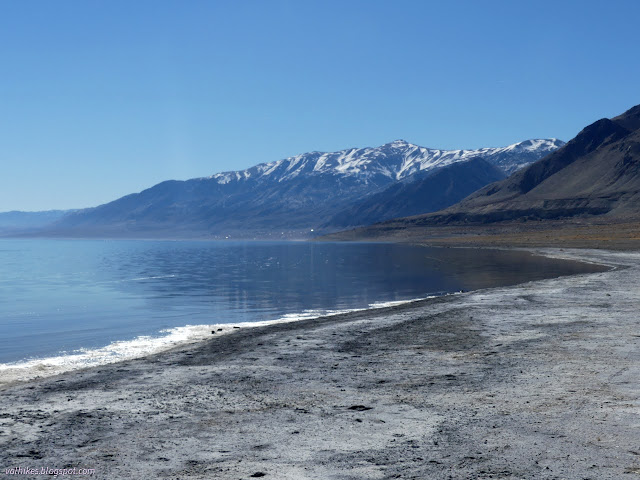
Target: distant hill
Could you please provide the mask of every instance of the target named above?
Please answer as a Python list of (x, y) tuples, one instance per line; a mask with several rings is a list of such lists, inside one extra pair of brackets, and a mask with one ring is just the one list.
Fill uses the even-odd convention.
[(29, 232), (40, 229), (51, 224), (60, 219), (72, 211), (66, 210), (51, 210), (49, 211), (30, 212), (16, 211), (4, 212), (0, 213), (0, 233), (5, 232)]
[(601, 119), (586, 127), (573, 139), (561, 148), (505, 179), (485, 186), (458, 203), (435, 213), (392, 220), (360, 231), (361, 236), (375, 237), (377, 231), (385, 231), (443, 225), (484, 225), (500, 222), (531, 220), (557, 220), (580, 217), (585, 219), (596, 218), (601, 222), (608, 219), (617, 221), (636, 220), (640, 218), (640, 105), (612, 119)]
[[(350, 208), (360, 209), (362, 225), (374, 218), (384, 218), (389, 214), (403, 214), (429, 211), (452, 203), (497, 177), (495, 167), (506, 174), (528, 165), (565, 144), (557, 139), (529, 140), (505, 147), (470, 150), (442, 150), (425, 148), (400, 140), (374, 148), (350, 149), (332, 153), (312, 152), (269, 163), (260, 164), (246, 170), (215, 174), (210, 177), (181, 181), (167, 181), (143, 191), (94, 208), (79, 210), (63, 217), (42, 231), (44, 235), (124, 237), (287, 238), (306, 238), (320, 231), (336, 231), (344, 222), (339, 219)], [(447, 182), (447, 188), (441, 188), (425, 177), (443, 168), (472, 159), (480, 159), (494, 167), (490, 174), (487, 165), (473, 164), (479, 178), (471, 180), (472, 173), (460, 173), (464, 178), (454, 181), (449, 177), (436, 177)], [(366, 207), (362, 202), (379, 193)], [(412, 207), (408, 210), (400, 208), (403, 202)], [(409, 186), (415, 180), (424, 183)], [(396, 190), (384, 192), (396, 184)]]

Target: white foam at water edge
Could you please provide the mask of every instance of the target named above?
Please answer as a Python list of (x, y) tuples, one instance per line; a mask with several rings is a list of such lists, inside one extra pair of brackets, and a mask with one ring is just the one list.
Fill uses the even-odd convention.
[(236, 327), (247, 328), (264, 326), (279, 323), (285, 323), (370, 309), (384, 308), (408, 303), (422, 299), (405, 300), (375, 303), (364, 309), (320, 310), (309, 310), (296, 314), (288, 314), (278, 319), (258, 322), (245, 322), (233, 324), (189, 325), (168, 329), (161, 331), (164, 335), (159, 337), (142, 336), (126, 341), (116, 341), (102, 348), (90, 349), (80, 349), (69, 354), (39, 359), (29, 360), (11, 363), (0, 364), (0, 387), (14, 382), (23, 381), (60, 374), (68, 371), (108, 364), (141, 357), (173, 348), (177, 346), (190, 344), (212, 338), (211, 332), (215, 331), (217, 335), (224, 335), (236, 331)]

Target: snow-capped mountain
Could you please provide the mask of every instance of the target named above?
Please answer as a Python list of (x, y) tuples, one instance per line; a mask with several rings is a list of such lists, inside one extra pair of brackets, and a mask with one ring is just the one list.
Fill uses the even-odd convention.
[[(588, 125), (561, 148), (503, 180), (484, 186), (461, 201), (440, 210), (405, 218), (398, 218), (330, 237), (334, 239), (371, 240), (397, 238), (410, 239), (428, 235), (432, 228), (443, 226), (463, 228), (469, 232), (492, 232), (486, 226), (500, 224), (500, 234), (492, 235), (498, 240), (504, 232), (515, 233), (524, 238), (527, 232), (550, 232), (564, 224), (582, 227), (582, 232), (572, 240), (580, 245), (587, 243), (600, 247), (609, 246), (616, 241), (627, 248), (634, 244), (632, 237), (625, 235), (609, 243), (608, 230), (614, 230), (621, 225), (636, 226), (640, 218), (640, 105), (636, 105), (620, 115), (612, 118), (602, 118)], [(369, 214), (363, 206), (348, 210), (342, 217), (346, 224), (356, 214)], [(562, 243), (565, 237), (551, 234), (548, 241)]]
[(393, 180), (399, 180), (419, 172), (423, 172), (480, 157), (509, 174), (539, 159), (564, 145), (563, 141), (553, 138), (528, 140), (500, 148), (484, 148), (473, 150), (450, 150), (430, 149), (399, 140), (374, 148), (354, 148), (331, 153), (311, 152), (268, 163), (261, 164), (242, 171), (218, 173), (209, 177), (222, 185), (234, 181), (258, 180), (268, 178), (272, 181), (282, 182), (304, 175), (330, 174), (357, 177), (366, 182), (371, 177), (381, 175)]
[[(508, 174), (541, 158), (563, 145), (558, 139), (527, 141), (501, 148), (486, 148), (475, 150), (442, 150), (425, 148), (400, 140), (374, 148), (350, 149), (332, 153), (311, 152), (273, 162), (260, 164), (242, 171), (220, 173), (207, 177), (183, 181), (166, 181), (139, 193), (126, 196), (104, 205), (71, 213), (55, 223), (49, 232), (71, 236), (165, 237), (261, 238), (305, 237), (322, 227), (325, 231), (338, 228), (330, 223), (337, 213), (348, 211), (350, 205), (358, 203), (358, 212), (368, 211), (363, 220), (373, 218), (372, 211), (404, 213), (402, 195), (420, 195), (421, 202), (406, 201), (413, 209), (436, 205), (447, 206), (490, 182), (492, 178)], [(460, 164), (460, 168), (410, 188), (387, 190), (397, 182), (407, 186), (455, 164)], [(370, 197), (376, 202), (391, 201), (389, 195), (393, 196), (394, 209), (381, 209), (363, 204)], [(441, 194), (443, 189), (433, 187), (438, 178), (447, 180), (446, 197), (434, 202), (427, 197)]]

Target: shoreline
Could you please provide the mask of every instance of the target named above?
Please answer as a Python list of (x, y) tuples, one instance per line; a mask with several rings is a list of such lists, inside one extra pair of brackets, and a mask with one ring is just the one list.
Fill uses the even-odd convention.
[(373, 303), (366, 307), (337, 310), (328, 310), (321, 313), (317, 311), (304, 311), (300, 313), (283, 315), (279, 319), (250, 322), (215, 324), (187, 325), (161, 330), (160, 334), (167, 331), (167, 335), (155, 337), (145, 335), (129, 340), (116, 341), (103, 347), (77, 349), (79, 353), (48, 356), (47, 357), (21, 360), (13, 362), (0, 363), (0, 390), (22, 383), (45, 379), (53, 376), (130, 361), (179, 349), (205, 342), (213, 338), (212, 335), (219, 337), (235, 333), (237, 329), (266, 327), (279, 324), (333, 317), (338, 315), (375, 310), (417, 302), (440, 296), (456, 295), (460, 292), (452, 292), (439, 295), (431, 295), (421, 298)]
[[(58, 352), (51, 355), (0, 363), (0, 390), (9, 386), (50, 377), (64, 373), (129, 361), (207, 341), (214, 335), (224, 336), (240, 328), (252, 328), (324, 317), (369, 310), (374, 311), (380, 308), (417, 302), (439, 296), (455, 295), (467, 290), (446, 292), (434, 292), (418, 298), (374, 302), (364, 307), (343, 308), (336, 310), (305, 310), (301, 312), (286, 314), (276, 319), (250, 322), (214, 324), (190, 324), (167, 328), (158, 332), (143, 335), (130, 339), (116, 340), (104, 346), (90, 347), (80, 347), (70, 352)], [(561, 255), (557, 253), (548, 254), (540, 249), (524, 248), (451, 246), (447, 248), (467, 250), (478, 249), (492, 251), (521, 251), (531, 255), (603, 267), (610, 267), (597, 262), (591, 262), (572, 256)], [(416, 247), (431, 248), (430, 244), (415, 244)], [(575, 275), (568, 273), (564, 275)]]
[(530, 249), (535, 253), (554, 254), (618, 267), (606, 272), (564, 277), (422, 300), (403, 305), (240, 330), (229, 335), (139, 358), (9, 386), (0, 390), (0, 465), (71, 466), (96, 469), (96, 478), (127, 478), (132, 470), (153, 478), (251, 478), (262, 472), (266, 478), (615, 478), (640, 471), (640, 453), (634, 450), (637, 437), (634, 426), (640, 422), (640, 393), (634, 380), (640, 372), (640, 360), (634, 350), (640, 343), (640, 322), (634, 318), (640, 295), (627, 288), (640, 278), (640, 253)]

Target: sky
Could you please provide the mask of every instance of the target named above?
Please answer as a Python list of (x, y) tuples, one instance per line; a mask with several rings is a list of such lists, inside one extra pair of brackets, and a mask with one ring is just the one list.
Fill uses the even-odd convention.
[(596, 119), (615, 116), (640, 102), (637, 20), (640, 16), (640, 3), (634, 0), (526, 1), (293, 0), (225, 1), (103, 0), (0, 1), (0, 211), (65, 209), (95, 206), (166, 180), (208, 176), (218, 172), (240, 169), (310, 151), (333, 151), (354, 147), (377, 146), (400, 138), (430, 148), (457, 149), (508, 145), (525, 139), (557, 137), (566, 141)]

